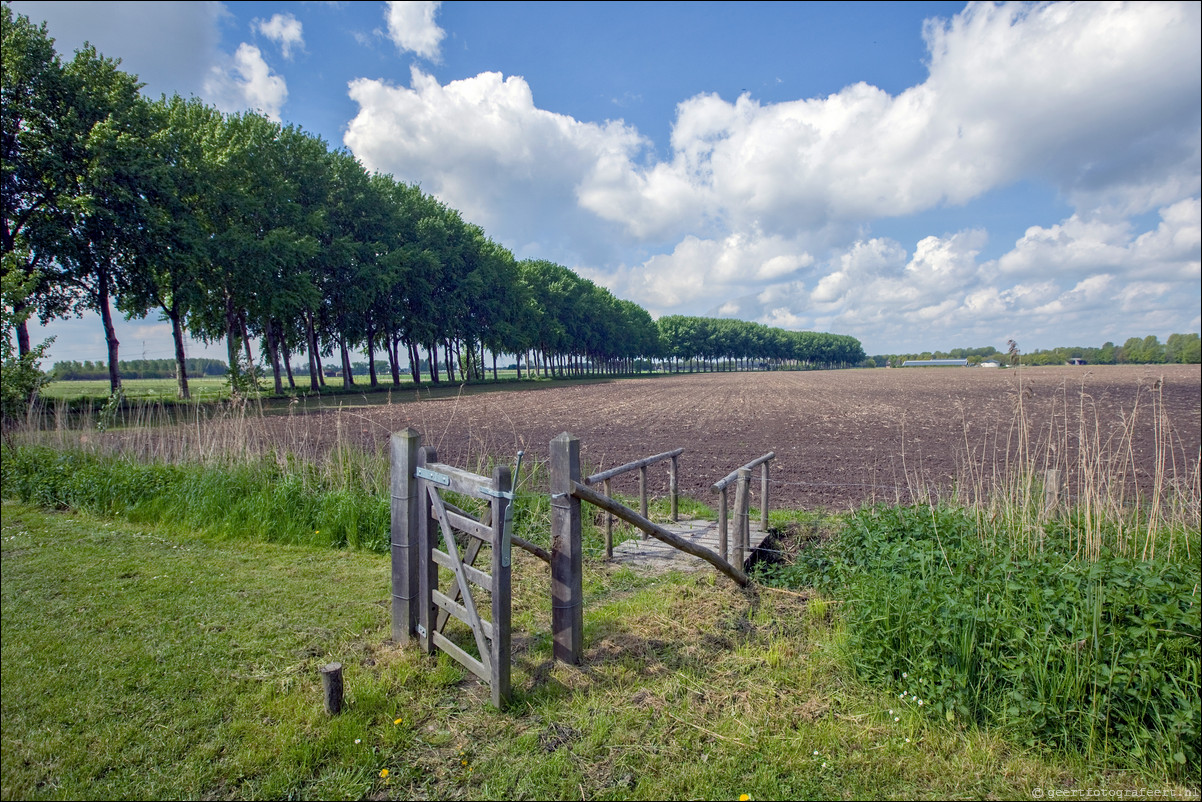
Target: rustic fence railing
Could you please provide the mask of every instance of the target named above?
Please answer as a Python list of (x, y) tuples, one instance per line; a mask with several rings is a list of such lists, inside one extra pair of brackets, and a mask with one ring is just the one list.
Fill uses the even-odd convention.
[[(719, 551), (723, 558), (738, 566), (744, 565), (744, 555), (750, 548), (750, 537), (749, 514), (751, 471), (757, 466), (761, 466), (761, 530), (767, 531), (768, 525), (769, 491), (769, 462), (776, 457), (774, 452), (770, 452), (737, 469), (713, 484), (711, 489), (720, 496), (718, 513)], [(728, 486), (737, 481), (735, 503), (735, 534), (733, 548), (729, 544)]]
[[(421, 435), (409, 427), (391, 437), (391, 538), (392, 636), (397, 643), (416, 640), (429, 655), (440, 648), (491, 686), (493, 704), (500, 709), (510, 700), (511, 546), (523, 547), (551, 565), (553, 659), (578, 664), (583, 652), (583, 601), (581, 501), (586, 501), (672, 546), (707, 561), (744, 588), (751, 584), (748, 575), (722, 555), (682, 538), (646, 518), (645, 491), (642, 514), (587, 486), (587, 482), (605, 481), (619, 473), (672, 459), (673, 519), (676, 515), (676, 459), (684, 449), (664, 453), (581, 480), (579, 439), (565, 432), (550, 443), (551, 545), (550, 552), (512, 535), (513, 479), (507, 466), (495, 467), (491, 479), (437, 461), (435, 449), (421, 446)], [(470, 627), (477, 655), (444, 636), (442, 629), (452, 617)], [(487, 501), (485, 514), (477, 519), (442, 497), (442, 490)], [(475, 605), (472, 585), (490, 592), (492, 620), (485, 619)], [(491, 574), (474, 567), (474, 562), (485, 545), (491, 548)], [(439, 588), (439, 566), (449, 570), (455, 579), (444, 594)], [(465, 535), (468, 542), (461, 552), (455, 532)], [(441, 533), (445, 551), (436, 547)]]
[[(579, 663), (582, 656), (583, 611), (582, 607), (583, 591), (581, 549), (581, 500), (586, 501), (630, 523), (653, 537), (705, 560), (743, 587), (750, 585), (750, 579), (744, 572), (710, 550), (683, 539), (615, 500), (590, 488), (581, 480), (579, 442), (575, 436), (565, 432), (551, 442), (550, 479), (552, 518), (552, 605), (553, 657), (564, 662)], [(591, 480), (598, 481), (596, 474)]]
[[(669, 477), (670, 517), (673, 522), (678, 521), (678, 459), (685, 449), (680, 448), (666, 452), (629, 463), (594, 474), (584, 479), (584, 485), (592, 485), (602, 481), (604, 496), (611, 496), (610, 479), (633, 470), (639, 470), (639, 484), (640, 514), (644, 519), (648, 518), (647, 470), (649, 466), (665, 460), (670, 460)], [(605, 551), (607, 560), (613, 557), (613, 524), (614, 514), (607, 510), (605, 516)]]

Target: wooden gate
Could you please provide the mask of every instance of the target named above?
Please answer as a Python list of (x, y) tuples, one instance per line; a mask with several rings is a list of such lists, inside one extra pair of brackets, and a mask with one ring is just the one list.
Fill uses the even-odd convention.
[[(437, 461), (435, 449), (418, 446), (418, 437), (408, 438), (398, 444), (394, 435), (394, 459), (399, 449), (404, 466), (393, 472), (393, 601), (394, 639), (415, 635), (428, 655), (440, 649), (491, 686), (492, 703), (500, 709), (510, 700), (512, 479), (509, 466), (498, 466), (490, 479)], [(442, 497), (446, 491), (488, 502), (488, 509), (479, 520)], [(451, 618), (463, 622), (470, 630), (473, 643), (462, 646), (443, 633)], [(489, 548), (491, 563), (488, 574), (473, 565), (485, 545)], [(484, 617), (477, 601), (481, 590), (488, 594), (491, 620)], [(445, 591), (440, 587), (439, 567), (449, 570), (451, 577)], [(397, 631), (408, 621), (408, 632)]]

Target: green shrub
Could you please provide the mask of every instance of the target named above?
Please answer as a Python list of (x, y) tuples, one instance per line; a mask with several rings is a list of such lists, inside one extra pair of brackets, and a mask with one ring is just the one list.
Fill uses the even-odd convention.
[(3, 494), (40, 506), (122, 516), (132, 521), (183, 527), (224, 537), (246, 538), (285, 543), (355, 547), (381, 552), (387, 549), (390, 509), (387, 497), (351, 488), (337, 477), (324, 476), (310, 467), (291, 465), (287, 471), (273, 461), (216, 465), (144, 463), (80, 451), (61, 451), (40, 446), (3, 446)]
[(773, 585), (817, 587), (841, 600), (851, 659), (865, 679), (894, 688), (900, 700), (948, 720), (1002, 726), (1030, 744), (1040, 743), (1148, 768), (1160, 763), (1180, 776), (1197, 776), (1200, 766), (1199, 627), (1199, 566), (1192, 561), (1136, 560), (1105, 553), (1094, 563), (1075, 558), (1066, 536), (1050, 527), (1041, 551), (1029, 556), (1025, 548), (981, 541), (971, 514), (963, 510), (913, 507), (868, 509), (853, 516), (840, 536), (826, 545), (805, 551), (792, 565), (771, 569), (761, 578)]

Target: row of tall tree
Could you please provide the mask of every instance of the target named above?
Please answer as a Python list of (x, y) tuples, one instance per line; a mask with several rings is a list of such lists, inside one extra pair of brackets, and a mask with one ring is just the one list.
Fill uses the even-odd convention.
[(845, 335), (791, 331), (746, 321), (674, 315), (660, 318), (658, 322), (665, 357), (671, 360), (673, 369), (699, 370), (786, 367), (845, 367), (859, 364), (866, 358), (861, 344), (856, 338)]
[(237, 386), (256, 381), (251, 344), (256, 342), (278, 392), (296, 384), (291, 362), (300, 355), (312, 390), (324, 385), (322, 356), (340, 359), (344, 381), (354, 383), (351, 353), (365, 352), (373, 387), (385, 366), (396, 384), (406, 366), (415, 381), (440, 381), (484, 377), (487, 355), (512, 354), (519, 365), (553, 375), (634, 369), (668, 352), (678, 359), (793, 359), (846, 364), (859, 343), (848, 337), (831, 346), (828, 335), (801, 335), (738, 322), (688, 319), (691, 340), (680, 340), (678, 326), (657, 325), (646, 311), (552, 261), (516, 259), (453, 209), (392, 176), (368, 172), (353, 156), (294, 126), (284, 126), (256, 113), (224, 114), (196, 99), (143, 97), (138, 80), (88, 46), (62, 61), (46, 31), (3, 6), (3, 270), (25, 292), (13, 299), (19, 355), (31, 353), (27, 317), (35, 312), (43, 321), (93, 310), (104, 326), (109, 380), (114, 394), (121, 388), (121, 365), (112, 309), (131, 318), (157, 313), (171, 323), (180, 396), (189, 397), (185, 332), (208, 343), (225, 341), (231, 381)]

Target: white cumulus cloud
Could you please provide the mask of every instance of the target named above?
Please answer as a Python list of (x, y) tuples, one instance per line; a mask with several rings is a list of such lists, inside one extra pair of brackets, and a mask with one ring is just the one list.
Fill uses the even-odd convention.
[(256, 19), (253, 24), (257, 31), (280, 46), (283, 58), (291, 60), (293, 48), (304, 49), (303, 28), (302, 23), (292, 14), (277, 13), (268, 20)]
[(441, 3), (415, 0), (394, 0), (389, 2), (386, 17), (389, 37), (400, 51), (413, 53), (422, 58), (436, 62), (440, 60), (440, 45), (445, 36), (445, 32), (434, 20)]
[[(381, 80), (358, 79), (350, 83), (350, 96), (361, 108), (349, 125), (343, 141), (366, 166), (420, 185), (492, 232), (504, 231), (507, 239), (520, 243), (538, 240), (553, 230), (570, 242), (612, 239), (609, 232), (598, 229), (595, 218), (577, 208), (575, 186), (587, 175), (601, 169), (608, 160), (627, 159), (645, 143), (635, 130), (616, 121), (604, 124), (586, 123), (538, 108), (524, 78), (489, 72), (442, 86), (436, 79), (413, 66), (409, 87), (393, 86)], [(543, 256), (557, 259), (544, 245)]]
[(283, 77), (272, 72), (258, 47), (242, 42), (232, 58), (212, 68), (204, 88), (207, 98), (223, 111), (234, 112), (250, 109), (259, 111), (271, 119), (279, 121), (282, 107), (287, 97), (287, 87)]
[[(539, 108), (525, 78), (489, 72), (444, 84), (415, 66), (408, 88), (362, 78), (350, 83), (350, 97), (360, 105), (343, 141), (369, 167), (421, 184), (524, 256), (554, 258), (658, 314), (712, 312), (786, 326), (852, 332), (883, 349), (1023, 335), (1023, 339), (1079, 329), (1094, 314), (1102, 337), (1121, 311), (1131, 331), (1166, 320), (1197, 321), (1202, 175), (1202, 7), (1195, 3), (1067, 4), (972, 3), (950, 20), (929, 20), (923, 31), (929, 54), (927, 80), (895, 95), (861, 81), (824, 96), (768, 104), (746, 94), (731, 100), (706, 92), (679, 102), (666, 158), (656, 158), (648, 140), (625, 122), (591, 123)], [(903, 243), (871, 234), (872, 223), (975, 201), (1023, 181), (1059, 195), (1073, 210), (1061, 220), (1037, 221), (997, 258), (981, 258), (990, 241), (987, 219), (963, 231), (937, 232)], [(436, 59), (443, 32), (434, 23), (436, 4), (415, 8), (392, 4), (389, 30), (398, 48)], [(1153, 231), (1137, 215), (1160, 214)]]

